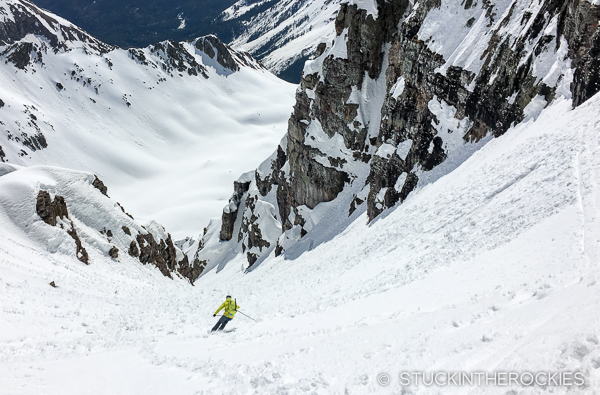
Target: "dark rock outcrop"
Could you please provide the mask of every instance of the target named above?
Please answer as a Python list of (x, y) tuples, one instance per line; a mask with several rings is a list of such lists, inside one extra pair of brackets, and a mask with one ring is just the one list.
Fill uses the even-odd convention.
[(81, 241), (72, 222), (69, 217), (65, 199), (61, 196), (56, 195), (53, 202), (50, 195), (47, 191), (40, 190), (36, 202), (36, 209), (37, 213), (45, 223), (51, 226), (57, 226), (58, 222), (57, 217), (63, 222), (59, 226), (64, 229), (67, 224), (66, 232), (72, 237), (76, 244), (76, 255), (79, 260), (85, 264), (89, 264), (89, 257), (87, 251), (82, 245)]
[[(172, 241), (171, 235), (168, 235), (167, 240), (161, 240), (158, 244), (151, 233), (147, 234), (138, 234), (136, 239), (140, 249), (140, 253), (139, 258), (142, 263), (147, 264), (149, 263), (154, 265), (167, 277), (172, 278), (171, 273), (177, 270), (179, 266), (189, 265), (187, 259), (185, 259), (181, 262), (176, 262), (176, 252), (175, 247)], [(192, 282), (192, 278), (188, 278)]]
[(94, 176), (95, 178), (92, 184), (92, 186), (99, 190), (102, 194), (108, 197), (107, 192), (108, 189), (100, 179), (96, 176)]
[(573, 61), (572, 65), (575, 69), (574, 79), (572, 88), (573, 94), (573, 106), (577, 107), (600, 91), (600, 30), (598, 22), (600, 18), (600, 6), (591, 4), (591, 2), (584, 0), (576, 0), (564, 1), (554, 0), (545, 4), (547, 11), (556, 13), (559, 18), (559, 35), (564, 35), (569, 43), (569, 56)]
[(36, 151), (44, 149), (48, 147), (45, 137), (41, 132), (30, 137), (27, 133), (23, 132), (21, 135), (21, 141), (24, 146), (35, 152)]
[(197, 39), (195, 42), (195, 47), (211, 58), (216, 60), (221, 66), (233, 72), (239, 71), (241, 66), (243, 66), (255, 69), (265, 69), (262, 65), (247, 52), (236, 50), (227, 45), (214, 35), (209, 35)]
[(41, 51), (35, 47), (34, 47), (33, 43), (17, 43), (11, 46), (2, 53), (2, 55), (7, 55), (7, 61), (12, 63), (17, 69), (25, 70), (32, 60), (41, 63), (42, 55)]
[(222, 226), (220, 234), (220, 240), (225, 241), (231, 240), (233, 236), (234, 227), (237, 216), (237, 211), (240, 205), (243, 196), (248, 190), (251, 182), (236, 182), (233, 183), (235, 192), (229, 201), (229, 205), (224, 210), (222, 216)]
[(138, 248), (137, 244), (135, 240), (132, 240), (128, 251), (129, 255), (136, 258), (140, 256), (140, 252)]
[(36, 203), (36, 209), (37, 213), (45, 223), (51, 226), (57, 226), (57, 216), (61, 219), (68, 217), (67, 208), (63, 198), (60, 196), (56, 196), (54, 202), (53, 202), (49, 193), (41, 190), (38, 195)]
[(205, 78), (208, 78), (208, 76), (206, 68), (195, 60), (194, 56), (187, 51), (183, 43), (168, 40), (154, 45), (150, 47), (151, 53), (156, 53), (163, 61), (162, 68), (167, 71), (170, 72), (176, 71), (180, 73), (186, 72), (187, 74), (195, 76), (201, 75)]
[(117, 247), (113, 246), (110, 250), (109, 252), (109, 256), (114, 259), (117, 259), (118, 257), (119, 249)]
[(206, 54), (211, 58), (215, 59), (215, 55), (218, 63), (225, 68), (235, 72), (239, 70), (239, 65), (233, 57), (231, 50), (220, 40), (215, 36), (210, 35), (197, 40), (195, 46)]

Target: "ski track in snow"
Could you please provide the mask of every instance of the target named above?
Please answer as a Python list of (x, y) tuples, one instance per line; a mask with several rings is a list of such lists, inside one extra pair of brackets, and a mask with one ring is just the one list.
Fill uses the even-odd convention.
[[(0, 209), (0, 279), (0, 394), (374, 394), (505, 394), (511, 387), (436, 387), (400, 388), (398, 373), (402, 371), (582, 371), (588, 384), (569, 393), (593, 394), (600, 385), (598, 258), (600, 235), (598, 179), (600, 175), (600, 122), (596, 121), (600, 105), (599, 95), (573, 112), (568, 101), (559, 99), (539, 116), (485, 145), (456, 170), (415, 192), (405, 202), (368, 227), (364, 213), (340, 235), (293, 260), (267, 259), (256, 271), (242, 273), (243, 257), (231, 262), (217, 274), (214, 270), (201, 277), (194, 287), (183, 281), (164, 278), (158, 270), (125, 256), (118, 263), (89, 248), (91, 266), (85, 266), (67, 255), (49, 253), (12, 227)], [(208, 334), (215, 320), (211, 315), (229, 292), (257, 323), (238, 314), (228, 327), (236, 332)], [(518, 394), (567, 393), (567, 387), (513, 388)], [(388, 388), (377, 384), (376, 376), (384, 371), (392, 377)], [(56, 290), (47, 284), (56, 281)]]

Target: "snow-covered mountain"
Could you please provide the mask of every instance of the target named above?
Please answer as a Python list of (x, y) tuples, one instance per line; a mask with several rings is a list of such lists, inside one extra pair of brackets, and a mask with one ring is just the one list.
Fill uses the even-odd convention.
[[(194, 288), (182, 281), (172, 281), (124, 254), (118, 263), (99, 254), (90, 256), (95, 263), (86, 267), (72, 255), (51, 254), (6, 220), (4, 206), (0, 206), (0, 366), (1, 392), (12, 394), (287, 394), (494, 394), (569, 394), (594, 395), (600, 387), (599, 263), (600, 239), (599, 185), (600, 175), (600, 95), (573, 110), (569, 100), (556, 100), (537, 119), (522, 123), (489, 143), (452, 172), (411, 195), (393, 211), (368, 226), (365, 212), (336, 238), (291, 261), (278, 256), (248, 274), (239, 269), (246, 257), (240, 256), (220, 272), (211, 271), (196, 280)], [(400, 372), (432, 374), (441, 372), (488, 373), (583, 373), (585, 385), (498, 385), (402, 386)], [(222, 334), (208, 334), (216, 319), (211, 316), (229, 292), (238, 302), (241, 311), (259, 322), (238, 314)], [(384, 388), (379, 383), (381, 373), (390, 377)]]
[(104, 41), (124, 48), (145, 46), (166, 39), (179, 41), (190, 40), (202, 35), (213, 34), (237, 48), (248, 50), (254, 57), (260, 60), (275, 74), (294, 83), (299, 82), (304, 62), (322, 40), (331, 40), (334, 35), (331, 27), (339, 8), (340, 0), (320, 0), (316, 1), (298, 0), (192, 0), (178, 0), (167, 2), (148, 2), (141, 0), (126, 0), (118, 3), (103, 1), (77, 0), (38, 0), (37, 4), (69, 19)]
[(339, 10), (340, 0), (279, 0), (275, 1), (259, 0), (240, 0), (227, 9), (217, 18), (216, 23), (236, 23), (242, 26), (241, 30), (231, 43), (232, 46), (246, 50), (261, 61), (266, 67), (283, 78), (292, 81), (300, 78), (302, 69), (309, 56), (313, 54), (317, 46), (321, 42), (331, 41), (334, 37), (334, 22)]
[(404, 201), (413, 191), (421, 189), (457, 168), (474, 152), (515, 125), (535, 119), (543, 109), (558, 100), (571, 100), (575, 108), (599, 91), (600, 68), (598, 59), (600, 7), (588, 1), (561, 2), (530, 0), (471, 2), (456, 2), (433, 0), (396, 2), (356, 0), (342, 4), (335, 23), (336, 39), (319, 44), (314, 59), (306, 63), (287, 135), (277, 150), (254, 172), (244, 174), (235, 184), (234, 193), (219, 222), (212, 222), (199, 244), (195, 260), (208, 268), (221, 267), (235, 255), (244, 254), (250, 267), (270, 256), (283, 254), (291, 259), (334, 237), (365, 212), (371, 222)]
[[(177, 242), (157, 223), (135, 220), (147, 201), (158, 199), (152, 217), (174, 221), (167, 229), (184, 229), (198, 209), (184, 204), (215, 193), (210, 188), (228, 181), (220, 163), (195, 167), (199, 160), (235, 156), (235, 162), (249, 164), (262, 149), (255, 136), (263, 131), (272, 144), (290, 86), (279, 81), (242, 53), (236, 53), (212, 36), (185, 43), (164, 42), (148, 48), (128, 51), (110, 48), (26, 1), (5, 2), (4, 23), (13, 33), (3, 41), (0, 87), (3, 159), (0, 172), (0, 391), (12, 394), (299, 394), (596, 394), (600, 385), (600, 264), (600, 60), (600, 7), (595, 0), (464, 0), (353, 0), (341, 4), (333, 27), (336, 40), (319, 43), (313, 59), (306, 63), (287, 133), (266, 161), (234, 182), (234, 191), (219, 220), (211, 222), (200, 238)], [(428, 386), (402, 382), (400, 373), (443, 374), (491, 374), (496, 383)], [(241, 307), (225, 333), (211, 334), (215, 311), (229, 293)], [(551, 384), (549, 375), (568, 375), (569, 384)], [(173, 207), (182, 217), (157, 211), (156, 207)], [(532, 373), (545, 373), (538, 383), (529, 384)], [(507, 374), (517, 374), (521, 382), (505, 382)]]
[(111, 190), (111, 196), (125, 205), (134, 217), (145, 222), (156, 220), (167, 228), (176, 239), (196, 234), (214, 217), (218, 216), (230, 193), (230, 185), (240, 174), (254, 167), (276, 147), (284, 133), (293, 102), (294, 86), (279, 79), (267, 71), (247, 53), (233, 50), (211, 35), (188, 42), (165, 41), (142, 49), (121, 50), (100, 42), (69, 22), (37, 7), (29, 1), (1, 0), (0, 8), (0, 160), (21, 166), (50, 165), (90, 172), (97, 175)]

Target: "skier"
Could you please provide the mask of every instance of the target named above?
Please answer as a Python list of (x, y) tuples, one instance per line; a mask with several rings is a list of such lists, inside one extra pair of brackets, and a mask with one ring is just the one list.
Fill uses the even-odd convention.
[(213, 316), (214, 317), (223, 309), (225, 309), (224, 313), (217, 323), (212, 329), (212, 332), (219, 330), (223, 330), (229, 321), (231, 321), (236, 313), (240, 306), (235, 302), (237, 301), (232, 300), (230, 295), (226, 295), (226, 300), (216, 311)]

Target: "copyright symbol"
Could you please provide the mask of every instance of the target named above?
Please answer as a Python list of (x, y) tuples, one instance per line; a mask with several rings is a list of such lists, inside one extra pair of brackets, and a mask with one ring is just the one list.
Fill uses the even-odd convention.
[(390, 376), (384, 373), (378, 375), (377, 378), (378, 383), (383, 386), (387, 386), (390, 382)]

